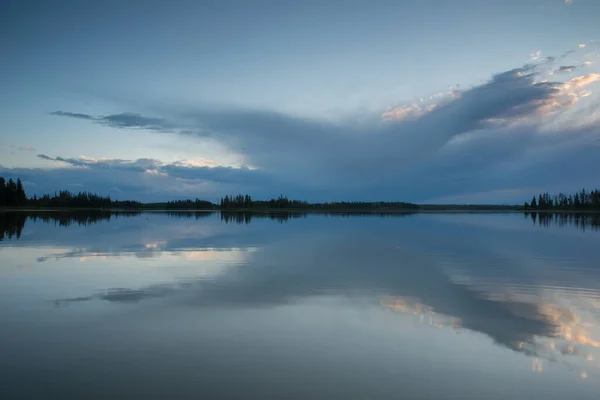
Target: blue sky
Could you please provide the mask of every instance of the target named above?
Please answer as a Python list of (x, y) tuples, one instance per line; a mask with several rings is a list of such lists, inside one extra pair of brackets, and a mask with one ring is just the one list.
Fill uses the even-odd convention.
[(118, 197), (146, 200), (198, 197), (214, 200), (226, 193), (247, 192), (258, 198), (281, 194), (316, 201), (339, 200), (404, 200), (424, 202), (520, 202), (541, 190), (568, 190), (599, 185), (600, 137), (597, 88), (600, 80), (600, 2), (592, 0), (416, 1), (127, 1), (5, 1), (0, 4), (0, 175), (22, 177), (29, 193), (41, 193), (65, 188), (90, 190)]

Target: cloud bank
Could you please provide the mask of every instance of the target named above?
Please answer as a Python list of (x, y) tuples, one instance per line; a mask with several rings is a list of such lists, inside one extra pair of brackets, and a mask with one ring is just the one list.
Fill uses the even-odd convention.
[[(318, 120), (263, 110), (185, 107), (175, 112), (165, 109), (164, 116), (152, 117), (127, 112), (100, 116), (60, 110), (50, 113), (57, 117), (79, 119), (125, 131), (129, 129), (144, 130), (151, 134), (172, 134), (191, 137), (200, 142), (217, 143), (243, 160), (243, 166), (223, 166), (217, 160), (183, 161), (168, 163), (152, 159), (127, 160), (79, 158), (38, 154), (39, 158), (61, 167), (43, 173), (58, 187), (65, 186), (61, 174), (93, 175), (100, 186), (121, 188), (125, 176), (141, 185), (136, 192), (123, 191), (123, 195), (145, 196), (156, 192), (156, 180), (169, 181), (169, 187), (188, 188), (179, 193), (196, 192), (204, 197), (216, 199), (223, 193), (216, 190), (250, 191), (254, 195), (275, 196), (281, 193), (316, 201), (351, 199), (361, 200), (396, 199), (415, 201), (453, 200), (484, 202), (513, 202), (522, 199), (523, 193), (540, 190), (567, 190), (584, 185), (595, 186), (600, 184), (600, 176), (589, 167), (600, 159), (600, 133), (598, 129), (598, 100), (593, 97), (591, 89), (600, 79), (600, 74), (595, 72), (572, 76), (579, 68), (576, 64), (555, 66), (554, 57), (538, 58), (521, 67), (495, 74), (485, 83), (465, 89), (454, 88), (423, 98), (413, 104), (391, 107), (378, 116), (366, 115), (343, 121)], [(30, 180), (39, 181), (39, 172), (25, 171), (31, 176)]]

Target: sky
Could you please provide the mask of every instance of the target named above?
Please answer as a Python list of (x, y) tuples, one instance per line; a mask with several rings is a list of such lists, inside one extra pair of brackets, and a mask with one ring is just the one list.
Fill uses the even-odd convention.
[(268, 0), (174, 1), (70, 1), (2, 0), (0, 12), (0, 176), (21, 178), (29, 195), (64, 189), (91, 191), (116, 198), (148, 201), (200, 198), (216, 201), (225, 194), (247, 193), (258, 199), (281, 195), (311, 201), (410, 201), (426, 203), (521, 203), (540, 191), (566, 191), (600, 187), (600, 98), (597, 93), (600, 85), (600, 3), (596, 0), (453, 0), (376, 1), (342, 0), (292, 2)]

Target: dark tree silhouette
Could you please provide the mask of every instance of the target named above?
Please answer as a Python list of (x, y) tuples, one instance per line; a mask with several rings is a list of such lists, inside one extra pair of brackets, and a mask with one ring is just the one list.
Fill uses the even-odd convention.
[(6, 204), (7, 200), (6, 183), (5, 179), (2, 177), (0, 177), (0, 207), (4, 207), (8, 204)]
[(590, 190), (582, 189), (582, 190), (571, 195), (567, 195), (563, 193), (559, 193), (555, 195), (549, 195), (548, 193), (540, 194), (539, 193), (537, 203), (534, 195), (534, 197), (529, 205), (529, 209), (548, 210), (600, 210), (600, 190)]

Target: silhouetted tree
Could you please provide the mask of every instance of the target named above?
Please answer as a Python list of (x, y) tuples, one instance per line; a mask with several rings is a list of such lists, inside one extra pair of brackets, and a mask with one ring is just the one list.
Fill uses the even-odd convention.
[(18, 205), (17, 192), (17, 186), (15, 182), (11, 179), (8, 180), (6, 187), (6, 205), (9, 207), (15, 207)]
[(591, 190), (582, 189), (582, 190), (571, 195), (567, 195), (563, 193), (559, 193), (555, 195), (551, 195), (547, 193), (538, 195), (537, 206), (536, 205), (536, 198), (534, 197), (529, 205), (529, 208), (546, 209), (550, 210), (565, 209), (573, 209), (577, 210), (581, 209), (588, 210), (600, 210), (600, 190)]
[(535, 208), (534, 209), (538, 208), (538, 206), (535, 196), (534, 196), (531, 201), (531, 205), (530, 203), (531, 208)]
[(17, 179), (16, 198), (17, 196), (17, 205), (21, 206), (26, 205), (27, 201), (27, 197), (23, 187), (23, 185), (20, 179)]
[(6, 187), (6, 182), (4, 178), (2, 177), (0, 177), (0, 207), (5, 207), (6, 205), (7, 198)]

